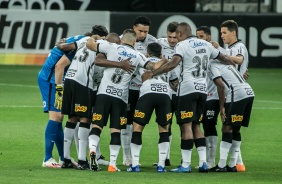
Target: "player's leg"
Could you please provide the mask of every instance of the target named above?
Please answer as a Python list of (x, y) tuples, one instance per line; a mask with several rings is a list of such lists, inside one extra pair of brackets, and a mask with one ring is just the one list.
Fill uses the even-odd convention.
[(90, 128), (89, 118), (80, 118), (80, 122), (78, 132), (79, 146), (78, 163), (77, 169), (82, 170), (88, 170), (89, 168), (89, 164), (87, 159), (86, 152), (88, 144), (88, 140)]
[(78, 117), (74, 116), (69, 116), (68, 121), (67, 120), (66, 125), (64, 131), (64, 161), (62, 165), (62, 168), (72, 168), (77, 166), (77, 165), (76, 161), (75, 164), (73, 159), (72, 159), (70, 154), (71, 150), (72, 141), (75, 133), (76, 122), (78, 121)]
[(127, 170), (127, 171), (132, 172), (139, 172), (140, 170), (140, 154), (142, 147), (142, 132), (146, 124), (148, 124), (150, 120), (154, 107), (154, 102), (153, 98), (150, 93), (144, 95), (140, 97), (137, 103), (134, 115), (133, 122), (133, 132), (132, 136), (131, 143), (132, 163), (128, 169)]
[(134, 113), (135, 109), (139, 96), (139, 90), (129, 90), (128, 104), (127, 107), (127, 126), (126, 124), (125, 128), (121, 129), (121, 144), (123, 151), (123, 165), (128, 166), (132, 163), (131, 157), (131, 153), (130, 144), (132, 136), (132, 126)]
[(191, 158), (194, 139), (193, 137), (192, 126), (193, 115), (196, 110), (196, 103), (192, 100), (191, 96), (189, 96), (194, 94), (190, 94), (183, 96), (179, 96), (179, 102), (177, 114), (177, 123), (179, 124), (181, 132), (181, 147), (182, 163), (178, 168), (170, 170), (172, 172), (191, 172)]
[(89, 134), (89, 138), (90, 160), (90, 169), (94, 171), (96, 171), (99, 169), (96, 155), (97, 147), (100, 141), (100, 137), (103, 127), (107, 125), (108, 117), (109, 115), (110, 101), (106, 99), (109, 97), (106, 95), (97, 95), (96, 102), (95, 101), (94, 111), (92, 117), (92, 128)]
[(215, 172), (227, 172), (226, 163), (228, 156), (228, 154), (232, 145), (233, 129), (233, 128), (231, 125), (231, 114), (233, 114), (232, 111), (231, 107), (235, 106), (234, 102), (232, 103), (227, 103), (225, 104), (226, 114), (226, 119), (224, 123), (223, 121), (222, 132), (222, 139), (220, 143), (220, 158), (217, 166), (214, 167), (210, 169), (210, 171)]
[[(61, 115), (61, 111), (57, 109), (54, 107), (55, 97), (55, 85), (48, 82), (44, 80), (40, 77), (38, 77), (38, 83), (42, 97), (44, 111), (45, 113), (49, 112), (49, 119), (46, 126), (45, 133), (45, 152), (44, 159), (42, 165), (44, 167), (58, 168), (60, 166), (55, 160), (52, 155), (53, 148), (56, 141), (59, 141), (58, 138), (60, 123), (62, 123), (63, 115)], [(60, 155), (63, 158), (62, 152)]]
[(111, 108), (110, 115), (110, 125), (111, 139), (109, 147), (110, 149), (110, 163), (108, 167), (108, 172), (114, 172), (121, 171), (116, 167), (116, 162), (118, 157), (121, 145), (121, 135), (120, 131), (126, 124), (127, 119), (126, 118), (126, 112), (127, 104), (122, 100), (118, 98), (110, 97), (112, 98), (112, 102), (110, 108)]

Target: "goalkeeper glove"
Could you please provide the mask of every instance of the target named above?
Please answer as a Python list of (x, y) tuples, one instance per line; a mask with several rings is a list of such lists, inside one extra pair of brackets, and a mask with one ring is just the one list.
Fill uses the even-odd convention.
[(63, 88), (62, 84), (57, 84), (56, 87), (56, 94), (55, 99), (56, 97), (55, 101), (55, 105), (54, 103), (55, 108), (59, 109), (60, 111), (62, 108), (62, 104), (63, 92)]

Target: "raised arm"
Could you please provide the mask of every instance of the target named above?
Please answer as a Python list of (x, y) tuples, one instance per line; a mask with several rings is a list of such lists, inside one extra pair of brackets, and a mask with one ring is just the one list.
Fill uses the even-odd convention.
[(100, 39), (100, 36), (96, 35), (92, 35), (94, 36), (91, 36), (88, 40), (86, 44), (86, 47), (91, 50), (96, 52), (98, 48), (98, 43), (96, 43), (96, 40)]

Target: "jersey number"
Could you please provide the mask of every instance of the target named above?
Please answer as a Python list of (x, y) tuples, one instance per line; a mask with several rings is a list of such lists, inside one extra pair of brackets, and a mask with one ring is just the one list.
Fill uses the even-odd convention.
[(206, 55), (204, 55), (202, 59), (198, 56), (195, 56), (192, 61), (193, 63), (197, 63), (196, 64), (195, 68), (196, 70), (192, 72), (192, 75), (196, 78), (204, 78), (206, 77), (206, 73), (208, 60), (208, 56)]

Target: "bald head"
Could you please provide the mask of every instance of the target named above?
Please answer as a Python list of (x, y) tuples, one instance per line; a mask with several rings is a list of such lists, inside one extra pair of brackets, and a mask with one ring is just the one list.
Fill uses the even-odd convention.
[(177, 27), (176, 33), (177, 33), (178, 40), (181, 41), (187, 38), (188, 36), (189, 38), (192, 34), (191, 26), (187, 23), (185, 22), (181, 22)]
[(107, 41), (113, 43), (120, 44), (121, 41), (119, 35), (116, 33), (109, 33), (106, 38)]

